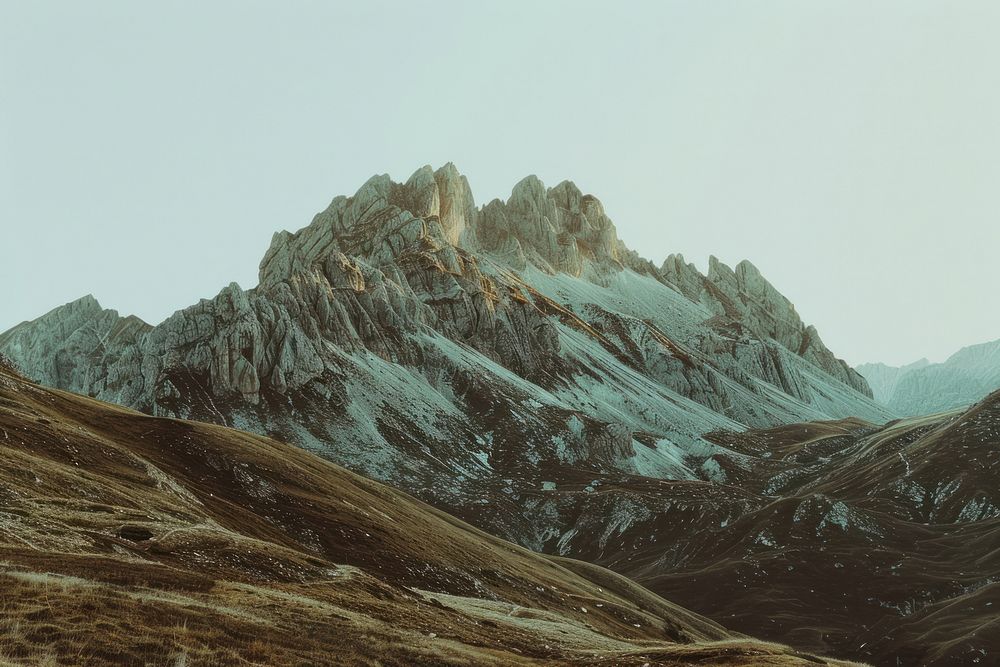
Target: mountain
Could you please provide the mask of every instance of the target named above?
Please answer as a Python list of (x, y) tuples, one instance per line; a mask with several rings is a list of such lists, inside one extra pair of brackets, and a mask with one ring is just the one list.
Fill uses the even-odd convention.
[(858, 367), (858, 372), (865, 376), (872, 388), (876, 399), (898, 414), (907, 415), (918, 415), (944, 411), (970, 405), (1000, 387), (1000, 340), (966, 347), (958, 351), (942, 363), (932, 364), (925, 359), (903, 367), (892, 367), (881, 364), (866, 364)]
[(255, 435), (208, 424), (153, 417), (30, 383), (0, 358), (0, 491), (3, 497), (0, 570), (4, 593), (3, 663), (9, 665), (48, 664), (377, 665), (659, 665), (676, 664), (779, 665), (846, 664), (745, 638), (668, 602), (617, 575), (592, 565), (536, 554), (479, 531), (400, 492), (361, 477), (298, 448)]
[[(715, 527), (744, 526), (775, 500), (758, 477), (777, 463), (709, 433), (743, 433), (787, 424), (853, 418), (869, 429), (896, 416), (873, 399), (866, 381), (831, 353), (814, 328), (802, 323), (793, 306), (747, 261), (730, 268), (712, 257), (707, 276), (675, 254), (658, 267), (623, 246), (599, 201), (568, 182), (547, 189), (533, 176), (519, 182), (508, 199), (476, 207), (467, 182), (451, 164), (436, 171), (424, 167), (403, 184), (374, 176), (353, 197), (337, 197), (305, 229), (277, 233), (261, 263), (259, 286), (247, 291), (234, 284), (154, 326), (103, 308), (89, 296), (0, 334), (0, 346), (32, 379), (161, 417), (190, 419), (234, 427), (290, 443), (405, 491), (492, 534), (538, 551), (603, 563), (636, 577), (666, 576), (712, 553)], [(793, 626), (774, 622), (763, 636), (783, 637)], [(628, 536), (637, 535), (650, 562), (636, 570), (639, 545)], [(826, 644), (851, 652), (850, 637)]]
[(701, 437), (705, 432), (852, 416), (883, 422), (894, 415), (871, 399), (867, 383), (827, 349), (814, 329), (803, 324), (792, 305), (746, 261), (732, 270), (713, 258), (707, 277), (675, 255), (658, 268), (624, 248), (599, 201), (567, 181), (547, 190), (535, 176), (519, 181), (508, 200), (476, 207), (466, 179), (450, 164), (434, 172), (425, 166), (402, 185), (384, 176), (373, 177), (352, 197), (338, 197), (303, 230), (276, 234), (260, 265), (260, 286), (247, 292), (235, 284), (153, 326), (104, 308), (88, 296), (0, 335), (0, 348), (38, 381), (154, 414), (214, 422), (280, 438), (413, 493), (492, 532), (538, 550), (555, 529), (546, 518), (521, 506), (520, 499), (572, 468), (588, 474), (618, 473), (681, 480), (712, 480), (711, 456), (723, 449)]

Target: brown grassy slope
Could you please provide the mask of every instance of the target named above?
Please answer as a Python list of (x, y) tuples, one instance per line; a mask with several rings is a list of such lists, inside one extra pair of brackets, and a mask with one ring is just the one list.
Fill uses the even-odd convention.
[(547, 558), (489, 536), (406, 495), (363, 478), (301, 450), (264, 438), (211, 425), (153, 418), (71, 394), (44, 389), (0, 367), (0, 664), (412, 665), (523, 664), (667, 665), (676, 664), (774, 665), (815, 664), (817, 658), (795, 655), (790, 649), (735, 637), (714, 623), (671, 604), (623, 578), (593, 566)]

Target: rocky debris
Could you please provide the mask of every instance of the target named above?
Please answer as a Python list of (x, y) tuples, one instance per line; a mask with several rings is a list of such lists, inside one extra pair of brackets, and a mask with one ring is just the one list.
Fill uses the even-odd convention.
[(5, 354), (0, 351), (0, 368), (8, 372), (20, 375), (20, 370), (16, 363)]

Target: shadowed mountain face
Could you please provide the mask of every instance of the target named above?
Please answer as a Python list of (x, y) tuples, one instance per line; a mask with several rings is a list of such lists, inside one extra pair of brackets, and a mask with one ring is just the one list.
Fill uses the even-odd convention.
[(843, 664), (733, 635), (716, 624), (668, 602), (625, 579), (593, 565), (538, 555), (483, 533), (404, 494), (358, 476), (298, 448), (242, 432), (211, 425), (153, 417), (32, 384), (0, 362), (0, 492), (3, 498), (0, 562), (4, 604), (2, 628), (4, 664), (421, 665), (676, 665), (680, 664), (763, 665)]
[(876, 399), (898, 414), (907, 415), (929, 414), (968, 406), (1000, 387), (1000, 340), (962, 348), (943, 363), (931, 364), (926, 359), (901, 367), (892, 367), (882, 364), (865, 364), (857, 368), (864, 375), (871, 385)]

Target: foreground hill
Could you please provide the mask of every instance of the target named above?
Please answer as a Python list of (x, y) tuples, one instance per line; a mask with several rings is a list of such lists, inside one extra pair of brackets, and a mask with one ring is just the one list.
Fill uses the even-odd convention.
[(0, 578), (4, 590), (0, 650), (4, 664), (532, 665), (771, 665), (842, 664), (740, 637), (603, 569), (575, 561), (545, 557), (487, 535), (404, 494), (358, 476), (303, 450), (255, 435), (211, 425), (148, 416), (72, 394), (41, 388), (0, 364), (0, 495)]
[(866, 377), (874, 392), (874, 397), (899, 415), (917, 415), (930, 414), (967, 406), (981, 399), (990, 392), (1000, 388), (1000, 340), (963, 348), (941, 363), (930, 364), (926, 359), (901, 367), (893, 367), (878, 363), (859, 366), (858, 371)]

